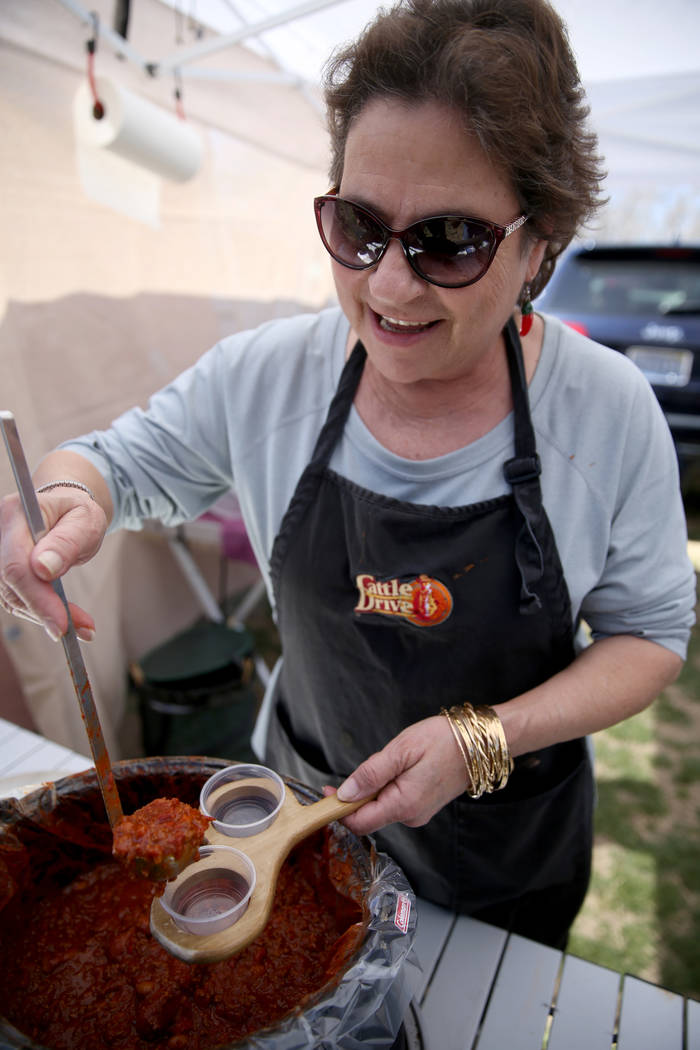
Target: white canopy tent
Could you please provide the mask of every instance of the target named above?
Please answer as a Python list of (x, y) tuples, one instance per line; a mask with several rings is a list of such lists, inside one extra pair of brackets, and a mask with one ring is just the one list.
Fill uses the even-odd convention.
[[(699, 16), (695, 0), (670, 0), (661, 6), (657, 0), (617, 0), (613, 3), (598, 0), (550, 0), (566, 23), (582, 76), (586, 83), (652, 76), (698, 70), (696, 36)], [(248, 40), (256, 39), (283, 69), (296, 72), (301, 78), (315, 81), (329, 53), (339, 42), (353, 38), (381, 7), (390, 7), (392, 0), (380, 4), (375, 0), (188, 0), (162, 0), (183, 18), (212, 28), (224, 39), (244, 31)], [(170, 64), (179, 52), (173, 51)], [(132, 7), (140, 0), (131, 0)]]
[[(616, 0), (555, 0), (554, 4), (566, 23), (591, 105), (591, 122), (599, 136), (608, 174), (607, 189), (612, 200), (596, 234), (607, 239), (648, 240), (669, 238), (686, 240), (700, 237), (700, 63), (696, 44), (700, 30), (700, 7), (695, 0)], [(164, 0), (173, 10), (178, 40), (170, 50), (156, 57), (133, 54), (132, 59), (157, 70), (156, 76), (177, 75), (186, 88), (195, 81), (245, 79), (248, 74), (226, 59), (232, 46), (242, 44), (271, 60), (277, 68), (266, 73), (267, 82), (293, 83), (314, 105), (318, 104), (316, 89), (325, 60), (337, 45), (354, 36), (379, 9), (376, 0), (196, 0)], [(136, 10), (140, 0), (123, 1), (116, 8)], [(59, 0), (77, 11), (79, 0)], [(215, 56), (220, 60), (217, 67), (201, 64)]]
[[(186, 114), (194, 123), (263, 145), (266, 150), (290, 157), (294, 163), (323, 171), (327, 157), (319, 85), (323, 62), (337, 45), (353, 37), (378, 10), (377, 0), (92, 0), (24, 0), (24, 4), (0, 7), (0, 33), (53, 61), (84, 69), (84, 43), (96, 33), (96, 69), (118, 77), (127, 87), (170, 107), (176, 87), (182, 90)], [(700, 63), (696, 46), (700, 31), (700, 4), (695, 0), (615, 0), (553, 0), (567, 25), (591, 105), (591, 124), (598, 133), (608, 173), (607, 188), (611, 201), (595, 234), (608, 240), (700, 239)], [(60, 3), (66, 18), (50, 11)]]
[[(614, 0), (554, 0), (554, 5), (566, 23), (591, 107), (591, 122), (598, 134), (608, 173), (607, 188), (611, 202), (596, 235), (610, 240), (700, 239), (700, 66), (697, 43), (700, 33), (700, 4), (695, 0)], [(225, 38), (249, 33), (252, 26), (284, 21), (245, 38), (270, 53), (282, 69), (315, 82), (329, 53), (339, 43), (354, 36), (380, 8), (376, 0), (315, 0), (298, 5), (292, 0), (200, 0), (191, 9)], [(168, 67), (175, 68), (178, 52), (169, 57)], [(182, 0), (166, 0), (175, 9), (183, 6)]]

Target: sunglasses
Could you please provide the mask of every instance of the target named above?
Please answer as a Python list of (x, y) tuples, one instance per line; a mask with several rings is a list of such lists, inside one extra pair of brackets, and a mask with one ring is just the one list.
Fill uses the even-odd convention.
[(364, 270), (380, 262), (392, 238), (399, 241), (409, 264), (416, 274), (431, 284), (446, 288), (466, 287), (478, 281), (489, 269), (500, 243), (523, 225), (529, 217), (523, 214), (508, 225), (503, 226), (484, 220), (457, 215), (440, 215), (427, 217), (402, 230), (391, 229), (371, 210), (331, 193), (314, 198), (316, 221), (323, 244), (331, 256), (339, 263), (351, 269)]

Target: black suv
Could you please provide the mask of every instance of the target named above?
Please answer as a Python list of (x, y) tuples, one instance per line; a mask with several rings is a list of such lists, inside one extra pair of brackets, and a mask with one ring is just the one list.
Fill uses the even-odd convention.
[(645, 374), (653, 387), (670, 427), (682, 470), (690, 466), (700, 467), (700, 246), (626, 246), (596, 245), (571, 247), (558, 262), (551, 280), (536, 303), (538, 309), (558, 317), (594, 340), (628, 355)]

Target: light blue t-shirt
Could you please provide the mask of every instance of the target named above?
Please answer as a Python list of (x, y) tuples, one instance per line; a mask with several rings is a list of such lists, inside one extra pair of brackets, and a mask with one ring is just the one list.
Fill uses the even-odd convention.
[[(544, 506), (552, 525), (571, 598), (574, 618), (583, 617), (595, 637), (623, 633), (651, 639), (684, 657), (695, 606), (695, 573), (687, 555), (686, 526), (673, 444), (665, 420), (646, 378), (626, 357), (594, 343), (548, 316), (541, 355), (528, 392), (541, 463)], [(146, 411), (136, 408), (119, 417), (110, 428), (63, 445), (88, 457), (106, 477), (116, 509), (112, 527), (138, 528), (149, 517), (174, 524), (197, 517), (233, 488), (269, 592), (269, 561), (273, 542), (300, 475), (309, 460), (344, 364), (348, 322), (338, 307), (272, 322), (223, 340), (172, 383), (153, 396)], [(510, 415), (472, 445), (423, 462), (401, 458), (379, 444), (353, 409), (331, 462), (333, 469), (365, 488), (411, 502), (446, 506), (467, 505), (508, 492), (501, 465), (513, 455), (513, 421)]]

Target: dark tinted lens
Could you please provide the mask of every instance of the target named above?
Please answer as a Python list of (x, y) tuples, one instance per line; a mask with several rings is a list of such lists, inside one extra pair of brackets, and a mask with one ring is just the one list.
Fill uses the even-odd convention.
[(494, 248), (495, 238), (492, 230), (480, 222), (459, 217), (445, 217), (426, 220), (412, 226), (403, 239), (410, 253), (415, 268), (427, 278), (446, 284), (461, 284), (477, 279), (487, 268)]
[(371, 215), (352, 203), (342, 200), (324, 201), (321, 210), (321, 219), (323, 234), (327, 245), (332, 255), (347, 265), (361, 267), (369, 266), (376, 262), (385, 244), (386, 240), (383, 230)]

